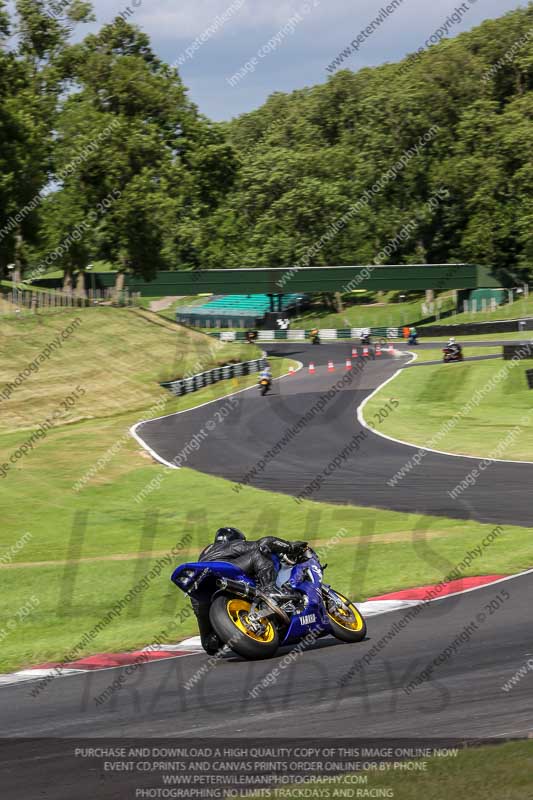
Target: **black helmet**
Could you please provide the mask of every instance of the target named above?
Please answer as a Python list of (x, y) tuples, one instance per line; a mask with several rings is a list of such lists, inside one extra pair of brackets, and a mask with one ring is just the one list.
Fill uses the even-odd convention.
[(239, 530), (235, 528), (229, 527), (224, 527), (217, 530), (215, 537), (215, 543), (222, 542), (242, 541), (246, 541), (245, 535)]

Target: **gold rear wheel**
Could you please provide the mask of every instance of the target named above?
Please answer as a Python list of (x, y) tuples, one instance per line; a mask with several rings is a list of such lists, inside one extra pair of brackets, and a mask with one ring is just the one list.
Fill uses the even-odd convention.
[(269, 643), (274, 640), (275, 632), (272, 624), (268, 620), (263, 624), (264, 630), (261, 632), (255, 632), (249, 626), (249, 620), (248, 615), (251, 608), (251, 604), (245, 600), (238, 598), (229, 598), (226, 607), (228, 615), (235, 626), (241, 632), (255, 641), (265, 643)]
[(260, 625), (252, 627), (250, 621), (251, 603), (246, 599), (225, 594), (220, 594), (214, 598), (210, 610), (210, 622), (219, 639), (236, 653), (248, 659), (262, 659), (271, 657), (275, 654), (279, 646), (279, 632), (273, 621), (269, 618), (260, 621)]

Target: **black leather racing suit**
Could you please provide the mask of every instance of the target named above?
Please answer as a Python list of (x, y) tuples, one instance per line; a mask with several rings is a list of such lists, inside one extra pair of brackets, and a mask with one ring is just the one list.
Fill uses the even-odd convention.
[[(265, 589), (274, 584), (276, 576), (276, 570), (271, 557), (273, 553), (279, 556), (285, 554), (290, 555), (302, 548), (303, 542), (291, 542), (274, 537), (264, 537), (259, 540), (253, 541), (216, 542), (204, 548), (199, 557), (198, 561), (230, 561), (240, 568), (248, 576), (255, 579), (259, 588)], [(209, 618), (210, 602), (201, 602), (191, 596), (191, 604), (197, 618), (202, 645), (209, 652), (206, 642), (214, 632), (211, 626)]]

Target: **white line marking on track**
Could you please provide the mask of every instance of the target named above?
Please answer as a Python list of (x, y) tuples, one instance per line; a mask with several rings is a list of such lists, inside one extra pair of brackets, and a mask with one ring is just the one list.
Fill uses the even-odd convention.
[[(363, 414), (364, 409), (369, 401), (388, 384), (394, 380), (397, 376), (403, 372), (403, 368), (397, 370), (394, 374), (377, 387), (373, 392), (364, 399), (357, 409), (357, 419), (362, 426), (379, 436), (395, 443), (400, 444), (418, 451), (425, 451), (457, 458), (461, 458), (479, 461), (485, 460), (489, 460), (493, 463), (512, 464), (533, 464), (533, 461), (527, 461), (504, 459), (489, 458), (486, 456), (474, 456), (444, 451), (424, 446), (396, 438), (378, 431), (368, 425), (365, 420)], [(417, 358), (416, 354), (412, 353), (413, 357), (411, 361), (407, 362), (406, 366)]]
[[(155, 460), (172, 469), (179, 469), (181, 468), (163, 458), (144, 441), (137, 432), (137, 428), (145, 423), (155, 421), (190, 412), (211, 404), (222, 401), (228, 398), (258, 387), (254, 385), (222, 396), (190, 408), (164, 415), (148, 420), (142, 420), (134, 425), (129, 430), (130, 433), (136, 440)], [(294, 373), (287, 373), (272, 380), (278, 381), (296, 373), (303, 369), (303, 363), (294, 359), (298, 365)]]
[[(480, 585), (425, 601), (414, 600), (366, 601), (355, 604), (369, 617), (376, 616), (400, 610), (405, 607), (442, 601), (455, 596), (487, 588), (502, 582), (513, 580), (529, 574), (533, 574), (533, 568), (519, 573), (502, 578), (487, 584)], [(31, 669), (0, 676), (0, 688), (26, 681), (37, 680), (49, 675), (53, 670), (47, 669), (43, 670)], [(197, 652), (180, 655), (178, 647), (185, 650), (196, 648), (200, 637), (191, 637), (175, 645), (165, 646), (170, 651), (176, 649), (177, 657), (187, 657), (205, 655), (201, 648)], [(84, 675), (88, 670), (65, 668), (60, 674), (53, 677), (70, 677), (74, 675)], [(119, 669), (123, 669), (125, 665), (117, 665), (89, 671), (101, 672)], [(146, 668), (153, 664), (162, 663), (156, 660), (143, 663), (141, 668)], [(374, 611), (364, 607), (371, 603), (376, 609)]]

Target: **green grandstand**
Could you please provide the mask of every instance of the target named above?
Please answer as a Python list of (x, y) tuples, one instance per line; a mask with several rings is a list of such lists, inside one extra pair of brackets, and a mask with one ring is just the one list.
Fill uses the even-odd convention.
[[(274, 296), (265, 294), (239, 295), (234, 294), (215, 296), (202, 305), (187, 306), (179, 307), (176, 312), (176, 321), (184, 324), (201, 327), (228, 328), (242, 328), (259, 326), (266, 313), (274, 310)], [(276, 295), (275, 300), (276, 310), (294, 314), (301, 309), (306, 299), (303, 295), (299, 294)]]

